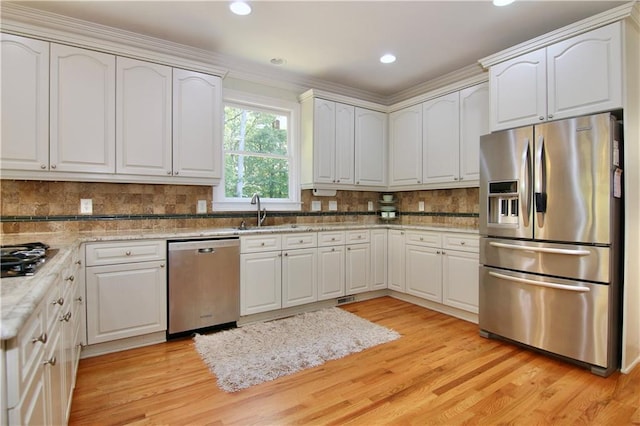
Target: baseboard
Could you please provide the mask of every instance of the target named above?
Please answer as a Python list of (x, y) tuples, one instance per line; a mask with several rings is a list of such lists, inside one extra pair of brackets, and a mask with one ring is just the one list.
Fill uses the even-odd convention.
[(128, 338), (102, 343), (84, 346), (82, 349), (80, 356), (81, 359), (93, 357), (110, 353), (123, 351), (129, 349), (151, 345), (166, 342), (166, 332), (162, 331), (145, 335)]
[(406, 302), (442, 313), (451, 316), (476, 324), (478, 324), (478, 314), (462, 310), (418, 297), (407, 294), (389, 290), (388, 293), (389, 296)]
[(628, 374), (632, 372), (633, 369), (640, 365), (640, 356), (639, 356), (629, 364), (625, 366), (622, 367), (620, 371), (624, 374)]

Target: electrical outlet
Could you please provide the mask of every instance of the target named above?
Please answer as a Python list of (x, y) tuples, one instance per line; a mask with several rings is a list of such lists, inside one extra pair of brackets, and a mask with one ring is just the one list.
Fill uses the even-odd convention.
[(373, 201), (368, 201), (368, 211), (373, 211), (374, 209)]
[(92, 199), (81, 199), (80, 202), (80, 213), (83, 214), (92, 214)]
[(316, 211), (321, 211), (321, 201), (312, 201), (311, 208), (311, 210), (315, 212)]
[(425, 211), (425, 205), (424, 201), (420, 201), (419, 200), (418, 211), (423, 212)]
[(197, 214), (202, 214), (207, 213), (207, 204), (206, 200), (198, 200), (197, 203)]
[(337, 206), (337, 201), (329, 201), (329, 211), (337, 211), (338, 207)]

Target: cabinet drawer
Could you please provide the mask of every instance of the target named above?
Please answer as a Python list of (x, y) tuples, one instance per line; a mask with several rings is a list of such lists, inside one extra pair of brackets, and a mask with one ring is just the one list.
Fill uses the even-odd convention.
[(145, 240), (147, 241), (124, 242), (89, 244), (86, 247), (86, 262), (87, 266), (95, 266), (146, 261), (163, 260), (166, 258), (166, 244), (164, 240)]
[(441, 247), (441, 234), (434, 232), (410, 231), (406, 232), (405, 240), (406, 244), (433, 247)]
[(370, 237), (369, 230), (353, 230), (351, 231), (346, 231), (346, 244), (363, 243), (370, 243)]
[(246, 253), (266, 251), (272, 251), (281, 250), (282, 244), (280, 235), (259, 235), (257, 236), (248, 236), (240, 238), (241, 246), (241, 253)]
[(445, 233), (443, 236), (443, 248), (463, 251), (474, 252), (479, 252), (479, 236), (474, 235), (458, 234), (451, 234)]
[(324, 232), (318, 232), (318, 246), (321, 247), (325, 246), (344, 245), (345, 243), (345, 231), (328, 231)]
[(286, 234), (282, 236), (282, 249), (284, 250), (288, 249), (307, 248), (312, 248), (317, 246), (317, 233), (313, 232), (308, 232), (306, 233)]

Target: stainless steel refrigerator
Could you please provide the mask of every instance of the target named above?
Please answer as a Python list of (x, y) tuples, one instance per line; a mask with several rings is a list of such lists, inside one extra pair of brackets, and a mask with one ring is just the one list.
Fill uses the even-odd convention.
[(621, 270), (623, 225), (622, 208), (622, 155), (621, 126), (612, 114), (604, 113), (499, 132), (483, 136), (480, 143), (480, 280), (479, 323), (481, 336), (500, 337), (557, 355), (589, 367), (594, 374), (607, 376), (619, 368), (621, 323), (619, 312), (622, 277)]

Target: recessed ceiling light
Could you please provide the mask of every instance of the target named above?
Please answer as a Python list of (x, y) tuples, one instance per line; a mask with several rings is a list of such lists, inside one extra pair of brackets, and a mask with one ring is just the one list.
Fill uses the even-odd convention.
[(505, 6), (510, 4), (514, 2), (516, 0), (493, 0), (493, 4), (496, 6)]
[(283, 65), (286, 63), (286, 59), (277, 57), (279, 58), (272, 58), (270, 61), (271, 64), (278, 65)]
[(392, 54), (385, 54), (380, 58), (380, 62), (387, 64), (392, 63), (396, 61), (396, 57)]
[(243, 1), (234, 1), (234, 2), (230, 4), (230, 9), (234, 14), (243, 16), (251, 13), (251, 8), (249, 4)]

